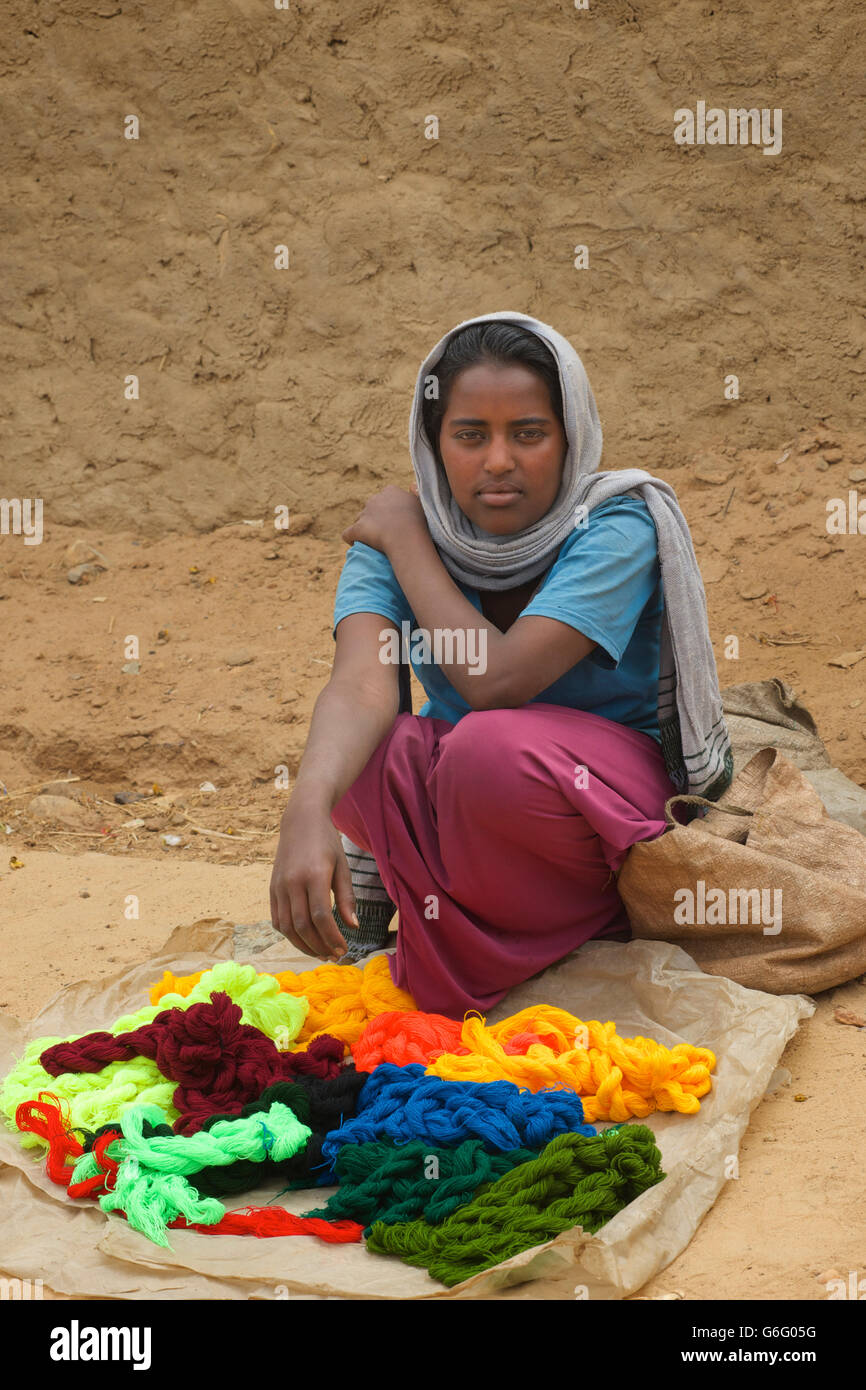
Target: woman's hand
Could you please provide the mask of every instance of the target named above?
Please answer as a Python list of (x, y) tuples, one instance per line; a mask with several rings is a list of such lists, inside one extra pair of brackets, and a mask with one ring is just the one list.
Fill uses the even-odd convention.
[(415, 490), (408, 491), (391, 484), (369, 499), (357, 520), (342, 533), (343, 540), (350, 544), (358, 541), (386, 554), (390, 543), (398, 538), (405, 540), (407, 532), (414, 528), (421, 528), (427, 533), (426, 517)]
[(345, 953), (346, 945), (333, 917), (329, 893), (332, 888), (341, 916), (348, 922), (357, 922), (351, 876), (339, 835), (326, 810), (293, 800), (284, 814), (270, 885), (271, 925), (305, 954), (333, 961)]

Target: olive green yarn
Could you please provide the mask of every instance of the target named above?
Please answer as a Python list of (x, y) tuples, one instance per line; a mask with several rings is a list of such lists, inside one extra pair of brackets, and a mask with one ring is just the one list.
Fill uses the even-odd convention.
[(653, 1132), (646, 1126), (626, 1125), (590, 1137), (567, 1132), (554, 1138), (537, 1157), (512, 1169), (437, 1226), (422, 1219), (399, 1225), (375, 1222), (367, 1239), (367, 1248), (377, 1253), (398, 1255), (407, 1264), (427, 1268), (432, 1277), (450, 1287), (473, 1275), (578, 1225), (589, 1234), (598, 1230), (629, 1203), (665, 1177)]

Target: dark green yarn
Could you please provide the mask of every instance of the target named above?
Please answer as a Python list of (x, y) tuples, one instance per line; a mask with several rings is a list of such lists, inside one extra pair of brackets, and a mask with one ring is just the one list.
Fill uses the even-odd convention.
[[(340, 1186), (323, 1208), (303, 1213), (329, 1220), (347, 1218), (369, 1226), (374, 1220), (390, 1225), (423, 1218), (432, 1225), (442, 1221), (475, 1196), (483, 1185), (493, 1183), (517, 1166), (539, 1156), (527, 1148), (501, 1153), (487, 1153), (480, 1140), (467, 1140), (454, 1149), (437, 1148), (418, 1140), (396, 1146), (392, 1139), (341, 1146), (335, 1161)], [(431, 1170), (439, 1176), (426, 1176)]]
[(593, 1137), (569, 1133), (556, 1136), (535, 1159), (521, 1164), (489, 1186), (437, 1226), (422, 1219), (399, 1225), (375, 1222), (367, 1239), (367, 1249), (378, 1253), (399, 1255), (407, 1264), (427, 1268), (431, 1276), (450, 1287), (473, 1275), (576, 1226), (591, 1234), (599, 1229), (639, 1195), (662, 1180), (661, 1157), (651, 1130), (647, 1126), (625, 1125), (619, 1129), (609, 1129)]

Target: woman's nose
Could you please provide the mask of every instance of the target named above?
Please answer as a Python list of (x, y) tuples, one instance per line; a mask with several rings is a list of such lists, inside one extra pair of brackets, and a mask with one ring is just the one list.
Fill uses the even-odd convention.
[(507, 437), (494, 435), (489, 443), (485, 459), (485, 467), (488, 471), (500, 473), (512, 471), (515, 466), (511, 457)]

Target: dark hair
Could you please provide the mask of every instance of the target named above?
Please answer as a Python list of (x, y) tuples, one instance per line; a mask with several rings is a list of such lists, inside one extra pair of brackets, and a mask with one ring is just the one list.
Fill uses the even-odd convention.
[(537, 335), (516, 324), (503, 320), (471, 325), (454, 335), (431, 373), (438, 380), (438, 399), (422, 399), (422, 414), (424, 429), (434, 453), (440, 464), (439, 437), (452, 385), (460, 371), (482, 362), (523, 365), (537, 373), (547, 386), (553, 410), (565, 431), (561, 390), (557, 363), (551, 351)]

